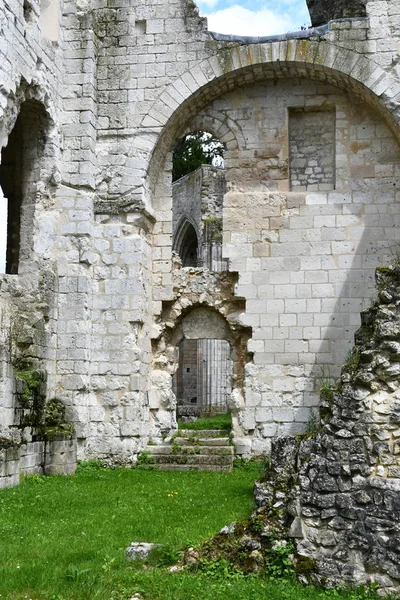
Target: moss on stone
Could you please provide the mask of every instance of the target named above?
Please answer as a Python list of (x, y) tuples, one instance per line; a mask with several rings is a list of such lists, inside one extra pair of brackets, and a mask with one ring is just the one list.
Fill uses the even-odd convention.
[(31, 406), (40, 395), (40, 389), (43, 381), (43, 377), (41, 373), (33, 368), (28, 368), (25, 364), (24, 368), (16, 369), (15, 372), (15, 377), (17, 381), (17, 395), (19, 401), (24, 408), (30, 408)]
[(43, 438), (49, 441), (60, 439), (71, 438), (74, 434), (73, 425), (65, 421), (65, 406), (61, 401), (56, 398), (53, 398), (46, 404), (44, 412), (44, 425), (41, 429)]
[(296, 571), (297, 575), (306, 575), (316, 571), (317, 563), (315, 559), (304, 556), (298, 555), (296, 559)]

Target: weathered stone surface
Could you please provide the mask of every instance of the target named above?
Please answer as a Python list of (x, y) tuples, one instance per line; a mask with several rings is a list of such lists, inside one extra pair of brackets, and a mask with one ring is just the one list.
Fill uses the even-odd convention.
[[(290, 475), (291, 486), (287, 486), (287, 513), (292, 517), (287, 530), (297, 541), (298, 552), (316, 560), (317, 570), (311, 579), (326, 578), (332, 584), (338, 585), (344, 582), (363, 583), (378, 581), (389, 592), (396, 588), (400, 576), (398, 568), (398, 544), (400, 507), (399, 454), (394, 451), (396, 440), (394, 433), (398, 417), (398, 384), (395, 353), (400, 336), (392, 326), (399, 320), (400, 280), (397, 270), (389, 270), (384, 277), (381, 271), (376, 272), (379, 285), (387, 291), (382, 301), (382, 290), (377, 301), (364, 316), (362, 321), (369, 323), (370, 333), (368, 337), (357, 336), (357, 342), (348, 363), (344, 368), (339, 386), (331, 398), (323, 401), (324, 415), (321, 433), (307, 440), (299, 441), (289, 438), (276, 440), (273, 445), (271, 473), (275, 473), (272, 489), (281, 489), (279, 473), (287, 469)], [(387, 364), (385, 371), (391, 372), (396, 385), (389, 389), (385, 378), (381, 377), (376, 389), (368, 397), (368, 402), (360, 404), (356, 382), (368, 380), (367, 374), (381, 374), (382, 364)], [(391, 314), (390, 345), (385, 341), (386, 336), (382, 336), (382, 322), (387, 324), (388, 310)], [(366, 363), (358, 359), (367, 351), (372, 359)], [(295, 513), (288, 507), (295, 501), (299, 509)], [(389, 295), (391, 299), (390, 304), (386, 304)]]
[[(17, 484), (19, 471), (40, 472), (47, 453), (38, 408), (55, 397), (66, 406), (66, 419), (75, 426), (79, 458), (101, 458), (109, 464), (132, 464), (151, 436), (156, 442), (176, 431), (175, 399), (170, 382), (177, 364), (177, 347), (182, 336), (216, 333), (230, 344), (234, 364), (232, 401), (234, 437), (238, 454), (268, 454), (273, 437), (301, 433), (314, 422), (321, 378), (328, 389), (321, 406), (325, 435), (300, 445), (298, 482), (304, 502), (289, 498), (289, 518), (304, 520), (303, 551), (319, 552), (319, 524), (337, 536), (337, 546), (321, 546), (329, 555), (321, 567), (339, 580), (364, 579), (361, 565), (349, 570), (358, 557), (349, 543), (371, 546), (371, 535), (387, 553), (371, 558), (393, 575), (396, 562), (384, 543), (390, 514), (397, 515), (399, 464), (399, 322), (397, 285), (381, 286), (377, 312), (365, 311), (357, 337), (360, 364), (354, 355), (339, 391), (329, 395), (329, 384), (337, 378), (359, 322), (359, 313), (374, 296), (373, 275), (376, 265), (388, 263), (397, 246), (400, 221), (398, 177), (400, 163), (398, 62), (400, 1), (309, 2), (314, 24), (344, 17), (323, 30), (297, 34), (294, 39), (243, 45), (210, 41), (196, 7), (185, 0), (153, 0), (151, 7), (138, 0), (106, 8), (91, 2), (48, 3), (59, 17), (50, 19), (46, 3), (17, 1), (1, 5), (0, 80), (0, 186), (9, 202), (10, 244), (8, 273), (0, 278), (0, 424), (20, 427), (25, 443), (2, 450), (0, 486)], [(218, 237), (227, 274), (181, 267), (173, 257), (174, 212), (183, 216), (184, 207), (173, 206), (170, 157), (177, 140), (195, 129), (211, 130), (225, 147), (225, 174), (209, 169), (210, 187), (200, 202), (185, 206), (191, 214), (201, 206)], [(48, 464), (50, 470), (69, 472), (75, 451), (62, 443)], [(33, 391), (18, 374), (28, 360), (31, 371), (46, 375)], [(283, 488), (294, 483), (284, 464), (275, 473), (282, 486), (272, 498), (281, 508)], [(212, 181), (225, 193), (216, 207)], [(377, 574), (389, 589), (395, 576)], [(284, 457), (293, 460), (294, 447)]]
[(159, 544), (142, 542), (132, 542), (130, 546), (126, 550), (126, 556), (127, 560), (131, 561), (138, 560), (142, 560), (146, 559), (149, 555), (151, 551), (160, 546)]

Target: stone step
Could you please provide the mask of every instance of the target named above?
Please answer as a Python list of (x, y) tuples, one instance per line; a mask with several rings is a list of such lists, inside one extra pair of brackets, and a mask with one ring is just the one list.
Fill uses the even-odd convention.
[(179, 429), (179, 437), (184, 438), (229, 438), (231, 432), (227, 430), (192, 430)]
[(186, 447), (195, 446), (219, 446), (230, 447), (230, 441), (228, 437), (203, 438), (199, 437), (193, 438), (175, 437), (173, 441), (173, 445), (188, 446)]
[(161, 446), (147, 446), (144, 450), (150, 452), (153, 456), (160, 455), (172, 455), (176, 454), (181, 455), (233, 455), (234, 451), (233, 446), (227, 445), (208, 445), (210, 446), (198, 445), (180, 445), (180, 452), (176, 452), (176, 446), (165, 445)]
[(193, 454), (195, 455), (179, 454), (156, 454), (158, 455), (153, 455), (157, 465), (162, 464), (187, 465), (232, 465), (233, 461), (233, 455), (201, 455)]
[(164, 464), (156, 464), (153, 468), (154, 470), (171, 471), (198, 471), (221, 472), (232, 472), (232, 465), (186, 465)]

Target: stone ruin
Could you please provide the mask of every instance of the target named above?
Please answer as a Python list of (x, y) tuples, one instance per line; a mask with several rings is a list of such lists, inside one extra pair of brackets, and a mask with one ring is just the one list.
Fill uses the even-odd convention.
[(282, 438), (278, 439), (273, 454), (272, 486), (285, 472), (288, 534), (295, 539), (299, 555), (314, 560), (312, 580), (330, 586), (378, 583), (381, 593), (398, 593), (400, 576), (400, 394), (399, 387), (400, 365), (400, 272), (398, 267), (377, 270), (378, 300), (362, 313), (361, 326), (356, 335), (356, 342), (337, 386), (323, 386), (321, 409), (322, 420), (320, 432), (316, 435)]
[[(5, 274), (0, 277), (0, 420), (1, 426), (0, 487), (17, 484), (20, 472), (73, 472), (76, 459), (105, 458), (117, 464), (131, 464), (150, 439), (157, 443), (176, 431), (176, 399), (172, 382), (179, 365), (179, 344), (190, 337), (203, 344), (218, 330), (218, 343), (227, 342), (232, 369), (228, 402), (232, 410), (235, 451), (240, 456), (269, 454), (274, 437), (301, 434), (318, 406), (321, 377), (338, 378), (364, 311), (375, 298), (374, 277), (376, 267), (392, 263), (398, 252), (399, 196), (400, 0), (308, 1), (313, 28), (272, 37), (250, 38), (212, 33), (191, 0), (154, 0), (151, 4), (133, 0), (15, 0), (0, 5), (1, 44), (0, 79), (0, 204), (8, 210)], [(393, 560), (394, 529), (385, 529), (386, 511), (396, 514), (396, 431), (385, 428), (396, 405), (395, 351), (384, 347), (376, 369), (351, 372), (331, 405), (332, 421), (302, 470), (300, 484), (309, 482), (309, 497), (301, 490), (303, 551), (326, 556), (326, 576), (336, 581), (379, 574)], [(171, 154), (181, 138), (194, 131), (211, 132), (224, 146), (222, 209), (212, 217), (219, 240), (206, 238), (204, 222), (189, 214), (191, 224), (178, 235), (171, 172)], [(368, 490), (345, 490), (347, 506), (322, 506), (349, 480), (368, 481)], [(182, 264), (175, 254), (200, 245), (203, 251), (201, 265)], [(347, 548), (357, 573), (340, 553), (349, 530), (362, 539)], [(347, 418), (369, 433), (346, 437)], [(320, 540), (326, 518), (342, 525)], [(365, 425), (363, 401), (377, 397), (367, 415), (375, 422)], [(397, 587), (394, 565), (385, 584)], [(367, 533), (348, 527), (349, 522), (364, 523)], [(372, 539), (376, 549), (365, 559)], [(373, 378), (363, 382), (353, 379), (357, 375)], [(207, 249), (218, 253), (210, 260)], [(376, 495), (369, 489), (377, 481)]]

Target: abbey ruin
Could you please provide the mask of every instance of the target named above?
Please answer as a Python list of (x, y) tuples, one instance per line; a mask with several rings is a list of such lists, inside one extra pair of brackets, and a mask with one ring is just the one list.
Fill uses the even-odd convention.
[[(400, 0), (308, 0), (312, 28), (269, 38), (245, 38), (210, 33), (192, 0), (3, 0), (0, 4), (0, 190), (8, 205), (6, 274), (0, 276), (0, 488), (17, 484), (20, 472), (72, 473), (77, 458), (106, 458), (115, 463), (131, 464), (150, 439), (156, 444), (176, 431), (179, 347), (183, 343), (205, 354), (215, 350), (229, 362), (223, 395), (233, 414), (233, 440), (237, 456), (269, 454), (272, 438), (303, 433), (311, 413), (319, 408), (321, 381), (338, 379), (361, 323), (359, 315), (376, 301), (375, 269), (398, 261), (400, 226)], [(304, 555), (318, 558), (321, 572), (335, 581), (378, 581), (387, 590), (400, 588), (398, 529), (400, 478), (398, 462), (400, 363), (396, 285), (393, 290), (379, 300), (376, 328), (368, 321), (372, 346), (359, 351), (373, 365), (332, 398), (325, 434), (309, 452), (293, 518), (294, 534)], [(224, 145), (224, 172), (210, 167), (207, 173), (190, 176), (187, 190), (173, 192), (171, 170), (173, 149), (184, 136), (195, 131), (211, 132)], [(188, 403), (200, 402), (197, 389), (188, 387)]]

